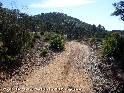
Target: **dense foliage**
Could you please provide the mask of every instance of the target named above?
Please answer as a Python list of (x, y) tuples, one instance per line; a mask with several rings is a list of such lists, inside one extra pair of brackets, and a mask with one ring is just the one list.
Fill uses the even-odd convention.
[(119, 60), (123, 58), (124, 54), (124, 36), (123, 38), (120, 34), (116, 33), (113, 33), (111, 34), (104, 39), (102, 45), (103, 56), (108, 58), (112, 57), (116, 60)]
[(117, 35), (113, 34), (115, 35), (111, 34), (110, 36), (106, 37), (103, 41), (102, 47), (103, 49), (103, 55), (107, 57), (112, 56), (114, 55), (116, 50), (118, 47), (119, 39), (120, 37), (116, 34)]
[(65, 42), (64, 37), (63, 37), (60, 35), (55, 34), (54, 37), (53, 35), (50, 41), (50, 48), (54, 51), (59, 51), (64, 50), (64, 44)]
[(123, 21), (124, 21), (124, 1), (119, 1), (121, 2), (115, 3), (112, 5), (115, 7), (115, 11), (111, 14), (113, 15), (118, 16), (120, 16)]
[(32, 18), (35, 22), (36, 26), (37, 24), (36, 28), (38, 28), (37, 31), (39, 30), (42, 31), (46, 31), (51, 32), (49, 31), (55, 32), (61, 34), (67, 35), (67, 38), (70, 39), (80, 39), (86, 37), (93, 37), (93, 36), (102, 38), (105, 37), (106, 33), (107, 33), (104, 27), (100, 25), (97, 26), (95, 25), (88, 24), (79, 20), (79, 19), (74, 18), (70, 16), (67, 16), (66, 14), (54, 12), (52, 13), (42, 13), (38, 15), (33, 16), (33, 18)]
[(29, 43), (31, 39), (30, 33), (28, 31), (28, 26), (25, 25), (28, 24), (24, 21), (26, 21), (25, 18), (25, 16), (27, 20), (27, 15), (19, 12), (18, 10), (14, 9), (15, 10), (10, 10), (6, 8), (2, 8), (2, 4), (1, 3), (0, 10), (0, 44), (1, 42), (0, 47), (0, 69), (7, 68), (12, 68), (16, 66), (14, 65), (20, 64), (18, 60), (18, 62), (15, 61), (17, 61), (17, 57), (26, 46), (28, 46)]

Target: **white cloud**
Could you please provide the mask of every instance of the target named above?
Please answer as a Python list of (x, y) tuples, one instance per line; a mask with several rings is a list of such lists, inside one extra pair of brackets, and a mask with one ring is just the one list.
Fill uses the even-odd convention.
[(61, 7), (71, 7), (80, 6), (86, 4), (93, 3), (96, 1), (92, 0), (48, 0), (46, 1), (41, 3), (31, 4), (30, 7), (37, 8), (48, 8)]

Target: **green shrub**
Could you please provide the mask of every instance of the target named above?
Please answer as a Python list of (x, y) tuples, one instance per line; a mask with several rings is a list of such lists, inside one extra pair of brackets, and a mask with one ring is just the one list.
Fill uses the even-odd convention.
[(64, 50), (64, 42), (65, 44), (64, 38), (60, 35), (55, 34), (55, 35), (51, 37), (50, 45), (50, 49), (52, 49), (54, 51), (59, 51)]
[(29, 43), (28, 48), (33, 48), (35, 43), (35, 41), (34, 43), (33, 41)]
[(47, 32), (45, 33), (44, 34), (44, 41), (49, 42), (50, 41), (53, 34), (51, 33)]
[(41, 38), (40, 34), (36, 32), (34, 34), (34, 38), (39, 39)]
[(112, 33), (112, 34), (108, 36), (103, 40), (102, 45), (102, 52), (104, 57), (113, 57), (117, 58), (118, 57), (122, 54), (123, 50), (122, 51), (123, 47), (123, 43), (122, 40), (123, 40), (119, 34), (117, 33)]
[(43, 48), (45, 49), (42, 49), (40, 56), (46, 57), (48, 53), (48, 49), (47, 48)]
[(89, 43), (92, 45), (96, 43), (96, 41), (97, 41), (95, 37), (93, 37), (89, 39)]
[(41, 37), (43, 34), (44, 36), (44, 32), (40, 32)]

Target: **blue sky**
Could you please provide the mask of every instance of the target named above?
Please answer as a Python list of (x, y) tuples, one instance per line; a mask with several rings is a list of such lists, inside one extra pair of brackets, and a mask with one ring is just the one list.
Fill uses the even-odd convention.
[(119, 17), (111, 16), (111, 14), (114, 10), (114, 7), (111, 5), (115, 2), (119, 2), (121, 0), (0, 0), (0, 2), (2, 2), (4, 6), (4, 7), (11, 8), (16, 8), (23, 12), (28, 13), (26, 14), (34, 15), (42, 13), (57, 12), (61, 12), (73, 17), (77, 18), (84, 22), (91, 24), (95, 24), (96, 25), (100, 24), (104, 26), (107, 30), (124, 30), (124, 23)]

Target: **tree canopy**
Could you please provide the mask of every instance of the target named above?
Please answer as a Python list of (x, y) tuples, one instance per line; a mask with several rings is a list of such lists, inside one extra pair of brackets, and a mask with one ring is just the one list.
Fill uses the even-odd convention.
[(115, 7), (115, 11), (111, 14), (113, 15), (118, 16), (120, 16), (120, 17), (124, 22), (124, 1), (119, 1), (121, 2), (115, 3), (112, 5)]

